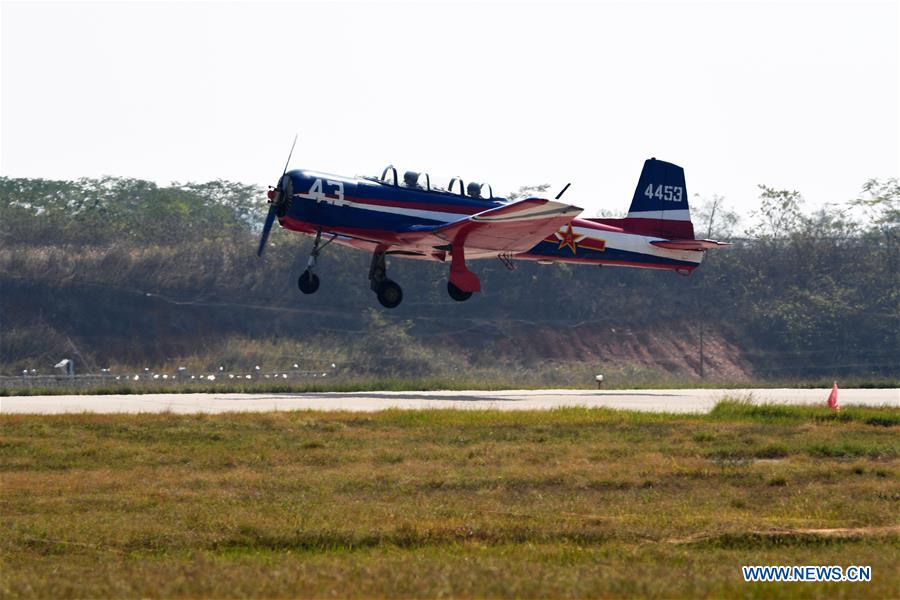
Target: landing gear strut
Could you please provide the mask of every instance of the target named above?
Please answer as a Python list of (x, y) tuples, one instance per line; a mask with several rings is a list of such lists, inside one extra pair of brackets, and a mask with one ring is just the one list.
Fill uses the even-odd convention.
[(373, 254), (369, 275), (370, 283), (370, 287), (376, 294), (379, 302), (386, 308), (395, 308), (402, 302), (403, 296), (402, 288), (395, 282), (387, 278), (386, 269), (385, 250), (376, 250)]
[(309, 257), (306, 270), (301, 275), (298, 280), (298, 286), (301, 292), (305, 294), (310, 294), (314, 293), (318, 290), (320, 283), (319, 277), (313, 272), (316, 265), (318, 256), (320, 251), (338, 236), (334, 235), (323, 244), (321, 242), (322, 232), (320, 227), (317, 231), (312, 250)]
[(467, 269), (465, 262), (465, 250), (463, 244), (453, 244), (451, 251), (452, 260), (450, 271), (450, 275), (447, 286), (448, 293), (455, 301), (460, 302), (468, 300), (474, 292), (480, 291), (480, 281), (476, 275)]

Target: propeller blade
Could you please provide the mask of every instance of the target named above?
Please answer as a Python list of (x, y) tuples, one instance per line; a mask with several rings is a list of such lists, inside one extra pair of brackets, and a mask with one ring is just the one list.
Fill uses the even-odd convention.
[(267, 241), (276, 216), (276, 207), (273, 203), (270, 207), (266, 218), (261, 236), (257, 254), (260, 258), (264, 253)]
[(286, 174), (298, 137), (296, 133), (281, 177), (277, 188), (269, 190), (267, 194), (270, 204), (262, 232), (257, 253), (257, 257), (262, 257), (264, 253), (268, 238), (276, 217), (281, 210), (282, 216), (286, 209), (286, 203), (289, 201), (290, 191), (292, 189), (290, 177)]
[(567, 183), (563, 189), (559, 192), (555, 198), (558, 201), (561, 197), (567, 190), (571, 184), (572, 183)]
[(283, 177), (285, 173), (286, 174), (287, 169), (298, 138), (298, 134), (295, 133), (295, 137), (293, 141), (292, 146), (283, 171)]

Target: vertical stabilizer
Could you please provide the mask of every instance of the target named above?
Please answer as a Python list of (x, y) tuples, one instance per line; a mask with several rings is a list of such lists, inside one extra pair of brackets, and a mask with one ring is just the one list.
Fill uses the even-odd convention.
[(621, 226), (629, 232), (672, 239), (694, 239), (694, 233), (688, 203), (688, 197), (683, 168), (677, 165), (652, 158), (645, 161), (627, 217), (621, 221)]

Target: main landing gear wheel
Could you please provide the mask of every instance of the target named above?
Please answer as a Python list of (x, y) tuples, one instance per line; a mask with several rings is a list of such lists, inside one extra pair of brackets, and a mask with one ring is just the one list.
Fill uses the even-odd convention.
[(393, 281), (387, 278), (386, 267), (385, 250), (378, 248), (373, 254), (369, 275), (370, 287), (376, 294), (379, 302), (386, 308), (395, 308), (402, 302), (403, 294), (401, 287)]
[(305, 294), (310, 294), (314, 293), (318, 290), (320, 282), (318, 276), (308, 270), (305, 270), (298, 280), (298, 286), (301, 292)]
[(376, 292), (378, 300), (385, 308), (395, 308), (402, 302), (403, 296), (402, 288), (398, 284), (391, 280), (382, 280), (378, 285)]
[(468, 300), (472, 296), (472, 292), (466, 292), (462, 290), (458, 287), (452, 283), (448, 281), (447, 288), (450, 297), (456, 301), (461, 302)]

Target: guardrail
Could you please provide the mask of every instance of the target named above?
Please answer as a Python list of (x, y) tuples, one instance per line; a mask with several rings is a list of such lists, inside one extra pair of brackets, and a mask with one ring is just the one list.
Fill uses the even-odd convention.
[(13, 376), (0, 376), (0, 389), (56, 388), (61, 387), (94, 388), (123, 386), (136, 387), (150, 387), (172, 385), (202, 385), (206, 387), (217, 384), (234, 384), (245, 383), (306, 381), (315, 378), (334, 378), (336, 373), (333, 367), (316, 370), (302, 370), (294, 369), (265, 373), (257, 371), (245, 372), (219, 372), (196, 374), (179, 373), (175, 374), (150, 372), (123, 374), (114, 374), (110, 373), (69, 375), (61, 374), (45, 375), (41, 374)]

